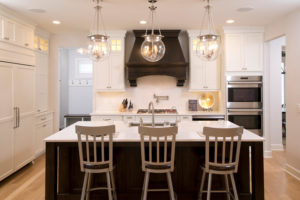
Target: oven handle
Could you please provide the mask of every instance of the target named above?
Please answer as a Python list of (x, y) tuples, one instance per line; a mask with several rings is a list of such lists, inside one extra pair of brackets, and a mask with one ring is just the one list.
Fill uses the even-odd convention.
[(241, 82), (232, 81), (228, 81), (228, 84), (262, 84), (262, 82), (260, 81), (255, 81)]
[(227, 115), (262, 115), (262, 109), (250, 109), (252, 110), (246, 109), (247, 110), (243, 109), (228, 109), (227, 111)]
[(261, 83), (257, 82), (228, 82), (227, 87), (228, 88), (260, 88), (262, 87), (262, 83), (260, 82)]

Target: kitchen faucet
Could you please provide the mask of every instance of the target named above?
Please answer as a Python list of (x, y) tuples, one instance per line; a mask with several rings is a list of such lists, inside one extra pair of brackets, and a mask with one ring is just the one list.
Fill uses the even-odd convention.
[(150, 109), (152, 108), (152, 127), (156, 126), (155, 125), (154, 120), (154, 105), (152, 101), (151, 101), (148, 106), (148, 113), (150, 113)]

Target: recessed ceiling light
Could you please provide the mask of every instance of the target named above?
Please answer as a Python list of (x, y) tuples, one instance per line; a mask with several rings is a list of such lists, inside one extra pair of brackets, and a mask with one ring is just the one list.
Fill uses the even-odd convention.
[(143, 20), (142, 19), (139, 23), (143, 25), (147, 24), (147, 21)]
[(57, 20), (53, 20), (52, 23), (57, 25), (61, 24), (61, 22)]
[(33, 8), (31, 9), (29, 9), (27, 10), (33, 13), (44, 13), (47, 11), (43, 9)]
[(226, 19), (226, 23), (231, 24), (235, 22), (236, 21), (232, 19), (228, 19), (227, 21)]
[(253, 10), (255, 8), (252, 6), (243, 6), (245, 7), (238, 8), (237, 11), (242, 12), (248, 12)]

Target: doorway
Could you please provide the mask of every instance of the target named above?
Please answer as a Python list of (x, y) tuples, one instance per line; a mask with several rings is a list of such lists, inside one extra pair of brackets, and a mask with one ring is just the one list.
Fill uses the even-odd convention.
[(285, 60), (286, 54), (285, 50), (286, 40), (285, 36), (269, 41), (269, 82), (269, 97), (270, 133), (270, 140), (272, 150), (284, 150), (286, 146), (285, 137), (286, 139), (286, 130), (285, 128), (286, 122), (285, 90), (285, 77), (286, 71)]
[(60, 82), (59, 86), (60, 92), (60, 123), (59, 125), (61, 129), (75, 122), (83, 119), (88, 120), (90, 119), (89, 115), (92, 111), (92, 92), (93, 88), (92, 84), (93, 76), (93, 65), (92, 61), (87, 54), (82, 54), (75, 48), (59, 48), (59, 58)]

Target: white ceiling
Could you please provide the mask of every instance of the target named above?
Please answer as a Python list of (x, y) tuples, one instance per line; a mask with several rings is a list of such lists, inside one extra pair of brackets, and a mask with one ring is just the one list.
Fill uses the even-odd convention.
[[(43, 28), (51, 32), (56, 33), (76, 31), (81, 32), (88, 32), (93, 16), (93, 5), (90, 0), (0, 0), (1, 3), (27, 17)], [(300, 7), (300, 0), (213, 0), (215, 24), (219, 27), (227, 24), (224, 22), (228, 19), (233, 19), (237, 22), (233, 25), (240, 25), (247, 26), (254, 25), (256, 26), (265, 25), (284, 16)], [(158, 13), (161, 29), (199, 29), (204, 9), (203, 10), (204, 3), (200, 0), (158, 0)], [(147, 20), (148, 14), (148, 5), (147, 0), (104, 0), (103, 5), (103, 12), (106, 28), (111, 30), (118, 29), (123, 29), (127, 30), (134, 29), (144, 29), (146, 25), (140, 25), (139, 20)], [(254, 10), (244, 13), (236, 11), (239, 8), (250, 5), (254, 7)], [(27, 9), (44, 9), (47, 13), (32, 13)], [(59, 20), (63, 23), (60, 25), (53, 25), (51, 20)]]

